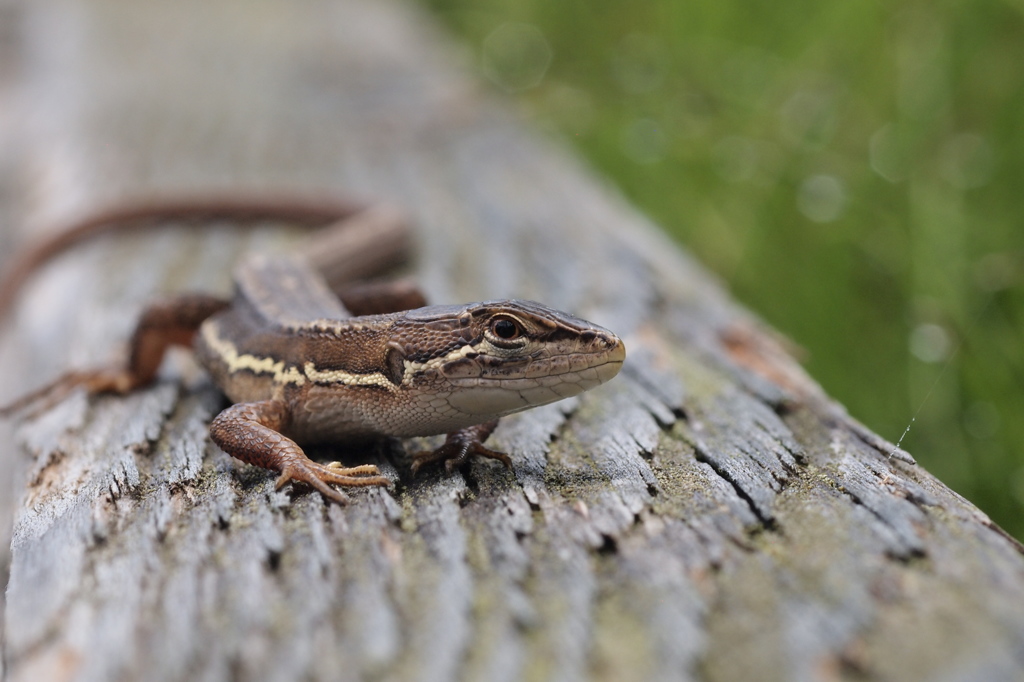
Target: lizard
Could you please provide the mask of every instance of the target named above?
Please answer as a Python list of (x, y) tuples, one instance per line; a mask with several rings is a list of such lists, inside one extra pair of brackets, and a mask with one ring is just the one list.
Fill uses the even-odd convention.
[[(498, 460), (511, 469), (509, 455), (483, 446), (503, 416), (579, 394), (615, 377), (626, 358), (623, 341), (607, 329), (532, 301), (494, 300), (458, 305), (428, 305), (420, 290), (406, 283), (352, 285), (350, 279), (406, 255), (409, 228), (391, 213), (353, 202), (286, 197), (244, 196), (164, 199), (124, 205), (83, 218), (22, 252), (0, 283), (0, 315), (4, 314), (31, 273), (59, 252), (96, 234), (189, 219), (271, 219), (302, 223), (336, 222), (320, 243), (336, 242), (335, 249), (311, 247), (300, 253), (248, 256), (236, 267), (232, 298), (194, 293), (177, 294), (150, 304), (141, 314), (130, 340), (127, 361), (120, 365), (70, 373), (0, 409), (2, 417), (36, 403), (52, 404), (77, 387), (89, 393), (127, 394), (154, 381), (169, 346), (191, 346), (196, 357), (231, 403), (213, 419), (208, 430), (214, 443), (238, 460), (277, 472), (276, 490), (292, 481), (309, 486), (331, 501), (343, 504), (349, 499), (340, 488), (392, 484), (372, 463), (351, 467), (312, 461), (300, 445), (448, 434), (438, 449), (412, 454), (412, 475), (423, 466), (443, 462), (449, 473), (475, 455)], [(348, 263), (348, 272), (330, 274), (337, 261)]]

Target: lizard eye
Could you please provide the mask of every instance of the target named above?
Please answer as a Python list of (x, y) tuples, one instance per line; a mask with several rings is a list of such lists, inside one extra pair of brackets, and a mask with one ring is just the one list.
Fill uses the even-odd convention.
[(499, 338), (505, 340), (513, 340), (520, 336), (521, 330), (516, 322), (508, 318), (501, 317), (496, 319), (491, 322), (491, 331)]

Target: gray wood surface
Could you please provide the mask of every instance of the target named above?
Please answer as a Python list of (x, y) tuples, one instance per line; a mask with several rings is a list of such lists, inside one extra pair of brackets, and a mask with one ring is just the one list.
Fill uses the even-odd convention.
[[(0, 5), (0, 246), (4, 253), (32, 231), (109, 201), (169, 192), (236, 187), (339, 191), (389, 200), (414, 216), (418, 242), (413, 273), (437, 303), (525, 296), (580, 314), (625, 336), (628, 364), (616, 381), (584, 396), (505, 420), (493, 439), (516, 462), (511, 474), (492, 462), (476, 462), (462, 475), (408, 475), (406, 453), (396, 447), (391, 458), (404, 477), (395, 491), (360, 491), (345, 509), (301, 491), (273, 492), (272, 475), (234, 462), (209, 443), (206, 428), (221, 399), (186, 360), (169, 363), (161, 383), (128, 398), (70, 399), (44, 415), (0, 432), (0, 457), (9, 476), (0, 490), (0, 521), (10, 534), (4, 614), (3, 672), (12, 680), (1007, 680), (1024, 678), (1024, 559), (1021, 548), (966, 501), (843, 413), (799, 368), (772, 332), (731, 301), (715, 280), (555, 142), (530, 132), (461, 67), (450, 44), (416, 8), (386, 0), (4, 0)], [(0, 399), (20, 393), (70, 366), (94, 365), (115, 356), (143, 302), (158, 291), (190, 289), (228, 292), (230, 265), (242, 252), (289, 248), (297, 233), (269, 224), (253, 233), (223, 226), (97, 240), (61, 257), (34, 279), (2, 333)]]

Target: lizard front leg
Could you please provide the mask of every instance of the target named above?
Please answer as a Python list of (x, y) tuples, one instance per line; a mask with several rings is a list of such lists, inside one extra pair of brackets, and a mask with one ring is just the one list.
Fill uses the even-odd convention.
[[(335, 292), (349, 311), (356, 315), (380, 314), (417, 308), (427, 305), (426, 298), (415, 284), (402, 280), (393, 282), (359, 284), (340, 288)], [(511, 461), (507, 454), (487, 449), (483, 444), (495, 429), (498, 423), (496, 419), (486, 423), (465, 428), (448, 434), (445, 443), (435, 450), (414, 453), (411, 467), (414, 475), (425, 465), (443, 462), (449, 473), (466, 463), (473, 454), (501, 461), (507, 468), (511, 469)]]
[(445, 443), (434, 451), (422, 451), (413, 454), (411, 467), (414, 476), (422, 466), (444, 461), (446, 470), (450, 473), (456, 468), (464, 465), (472, 455), (476, 455), (497, 460), (503, 463), (507, 469), (511, 469), (511, 460), (507, 454), (486, 448), (483, 444), (495, 429), (499, 420), (495, 419), (485, 423), (465, 428), (448, 434)]
[(380, 474), (376, 466), (369, 465), (347, 468), (332, 465), (326, 466), (310, 460), (296, 443), (281, 433), (288, 425), (290, 414), (287, 404), (277, 399), (256, 402), (236, 404), (222, 411), (211, 423), (210, 432), (212, 440), (227, 453), (240, 460), (264, 468), (280, 472), (276, 485), (277, 490), (290, 481), (297, 481), (311, 486), (328, 499), (343, 504), (348, 501), (347, 496), (329, 485), (354, 486), (389, 486), (391, 481)]
[(124, 366), (69, 372), (51, 383), (0, 408), (0, 417), (34, 404), (38, 405), (38, 409), (45, 409), (55, 404), (76, 388), (83, 388), (90, 394), (109, 392), (124, 394), (153, 381), (168, 348), (174, 345), (189, 346), (200, 325), (209, 317), (227, 307), (230, 303), (223, 299), (203, 294), (182, 294), (152, 303), (142, 313), (129, 343), (129, 360)]

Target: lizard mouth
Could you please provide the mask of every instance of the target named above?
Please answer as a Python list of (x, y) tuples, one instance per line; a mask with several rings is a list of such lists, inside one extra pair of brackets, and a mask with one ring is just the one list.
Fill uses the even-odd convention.
[(617, 337), (612, 337), (608, 351), (592, 354), (579, 354), (572, 358), (552, 358), (544, 362), (529, 364), (515, 376), (481, 376), (460, 378), (451, 382), (457, 388), (449, 398), (450, 404), (464, 413), (505, 415), (578, 395), (608, 381), (618, 374), (625, 359), (625, 346)]

